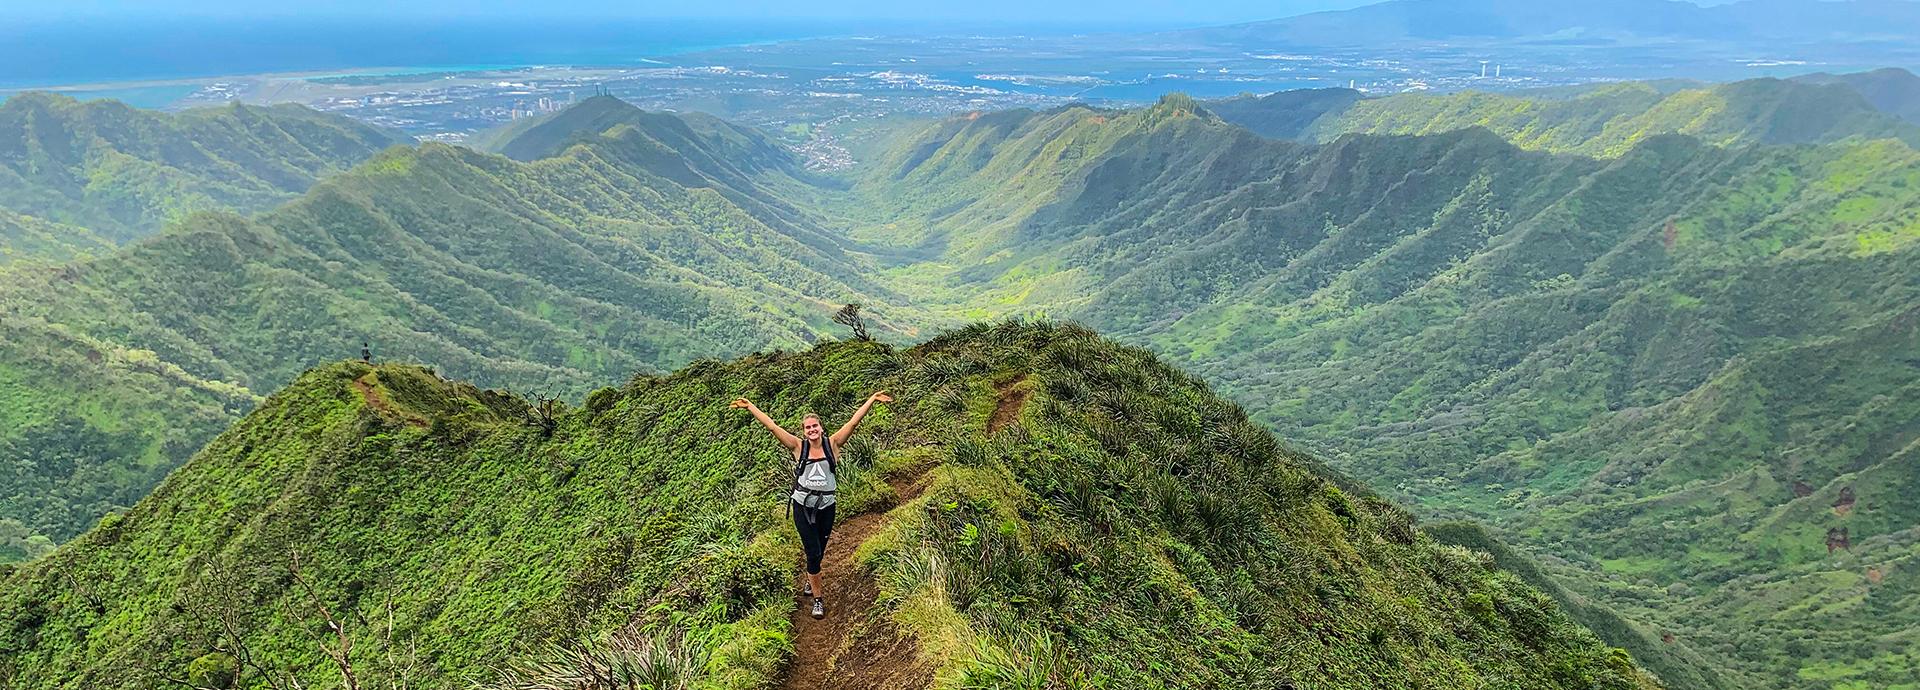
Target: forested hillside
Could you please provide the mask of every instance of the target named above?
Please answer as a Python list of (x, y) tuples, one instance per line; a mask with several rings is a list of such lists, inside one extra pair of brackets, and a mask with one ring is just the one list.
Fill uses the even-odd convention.
[(1223, 118), (1269, 137), (1329, 142), (1347, 134), (1435, 134), (1481, 126), (1525, 149), (1613, 158), (1623, 155), (1643, 141), (1666, 134), (1686, 135), (1714, 145), (1829, 143), (1846, 139), (1896, 138), (1920, 146), (1920, 126), (1909, 120), (1912, 102), (1920, 102), (1920, 83), (1899, 79), (1895, 72), (1793, 81), (1761, 79), (1675, 90), (1655, 84), (1632, 82), (1583, 89), (1574, 94), (1412, 93), (1366, 99), (1348, 90), (1304, 91), (1231, 99), (1208, 105)]
[(1882, 111), (1899, 117), (1910, 123), (1920, 124), (1920, 77), (1905, 69), (1899, 68), (1884, 68), (1867, 72), (1843, 74), (1818, 73), (1795, 78), (1795, 81), (1819, 84), (1838, 84), (1847, 86), (1857, 92), (1872, 105)]
[(735, 168), (697, 168), (705, 138), (653, 131), (673, 124), (611, 100), (634, 120), (594, 133), (552, 158), (528, 164), (439, 144), (390, 150), (348, 173), (328, 179), (294, 202), (254, 219), (205, 212), (124, 251), (51, 269), (19, 272), (0, 285), (0, 320), (9, 335), (0, 344), (0, 447), (12, 461), (0, 466), (0, 514), (58, 542), (73, 537), (114, 506), (127, 506), (256, 400), (314, 363), (358, 355), (364, 341), (382, 358), (431, 363), (445, 373), (538, 395), (579, 396), (595, 382), (637, 371), (660, 371), (698, 358), (808, 343), (842, 302), (898, 301), (859, 272), (862, 263), (779, 194), (791, 160), (772, 161), (750, 179)]
[[(571, 399), (616, 376), (810, 342), (842, 303), (864, 303), (882, 340), (916, 341), (916, 328), (1011, 314), (1074, 319), (1196, 372), (1271, 428), (1426, 514), (1489, 522), (1491, 533), (1451, 530), (1441, 538), (1499, 554), (1555, 600), (1674, 688), (1894, 687), (1914, 664), (1920, 595), (1911, 576), (1920, 518), (1910, 507), (1920, 416), (1920, 162), (1910, 126), (1874, 109), (1854, 88), (1765, 80), (1712, 87), (1616, 85), (1574, 94), (1413, 96), (1358, 100), (1336, 90), (1236, 102), (1221, 109), (1266, 137), (1179, 95), (1148, 108), (986, 112), (889, 130), (861, 166), (841, 179), (813, 177), (763, 135), (708, 118), (644, 113), (604, 97), (506, 130), (486, 144), (506, 157), (438, 144), (390, 151), (255, 219), (209, 213), (102, 257), (14, 272), (0, 287), (0, 457), (25, 459), (0, 466), (0, 560), (39, 553), (134, 499), (236, 416), (313, 363), (353, 356), (369, 341), (377, 359), (429, 363), (442, 375)], [(1427, 135), (1337, 132), (1330, 122), (1367, 111), (1366, 130), (1432, 129)], [(1047, 642), (1081, 646), (1131, 638), (1109, 631)], [(581, 446), (539, 461), (564, 464), (597, 451)], [(1119, 661), (1083, 656), (1088, 666), (1119, 674)], [(400, 416), (433, 427), (433, 413)]]
[[(564, 680), (595, 662), (611, 664), (597, 687), (764, 687), (800, 673), (823, 674), (834, 687), (1066, 687), (1416, 688), (1461, 687), (1630, 689), (1650, 687), (1625, 654), (1602, 645), (1543, 595), (1477, 551), (1435, 543), (1405, 513), (1282, 446), (1234, 405), (1142, 350), (1119, 347), (1077, 327), (1011, 322), (966, 328), (905, 351), (859, 340), (696, 365), (668, 376), (641, 376), (560, 409), (446, 380), (418, 367), (330, 363), (302, 376), (208, 446), (150, 496), (53, 555), (0, 578), (0, 681), (13, 688), (326, 687), (350, 676), (362, 687), (583, 687)], [(849, 566), (826, 580), (836, 605), (860, 600), (849, 639), (795, 650), (816, 623), (790, 616), (797, 539), (777, 503), (791, 476), (777, 443), (727, 400), (747, 395), (787, 422), (808, 410), (843, 419), (866, 392), (894, 392), (848, 447), (841, 515), (882, 514)]]
[[(167, 114), (135, 109), (114, 101), (82, 101), (47, 93), (26, 93), (0, 101), (0, 265), (26, 256), (62, 260), (81, 253), (98, 254), (103, 244), (146, 236), (198, 210), (258, 211), (279, 204), (306, 190), (320, 177), (346, 169), (389, 146), (409, 141), (404, 135), (297, 106), (260, 107), (237, 105)], [(20, 214), (43, 222), (42, 227), (21, 229)]]
[(114, 246), (111, 241), (85, 228), (52, 222), (0, 208), (0, 266), (27, 258), (35, 258), (53, 262), (61, 262), (104, 252)]
[(1889, 683), (1908, 667), (1914, 641), (1882, 634), (1920, 599), (1886, 575), (1912, 556), (1917, 519), (1898, 500), (1912, 471), (1920, 304), (1920, 154), (1896, 139), (1812, 147), (1719, 147), (1692, 137), (1656, 136), (1608, 160), (1527, 152), (1480, 128), (1424, 137), (1345, 136), (1323, 147), (1258, 139), (1179, 98), (1124, 114), (1083, 109), (983, 115), (930, 126), (868, 171), (859, 189), (893, 214), (856, 233), (944, 251), (942, 260), (895, 271), (940, 309), (1037, 313), (1069, 317), (1151, 347), (1198, 371), (1287, 436), (1304, 440), (1345, 469), (1439, 514), (1480, 518), (1564, 559), (1557, 568), (1574, 591), (1652, 625), (1648, 631), (1724, 664), (1733, 687), (1815, 687), (1828, 682)]

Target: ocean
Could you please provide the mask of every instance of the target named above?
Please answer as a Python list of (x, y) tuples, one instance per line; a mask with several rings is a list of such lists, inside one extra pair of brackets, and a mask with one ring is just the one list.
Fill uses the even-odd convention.
[(850, 33), (861, 28), (820, 22), (678, 20), (542, 21), (473, 20), (444, 22), (325, 20), (95, 20), (0, 22), (0, 90), (10, 91), (63, 85), (174, 80), (263, 73), (351, 71), (370, 68), (436, 71), (543, 65), (631, 66), (649, 58), (713, 48)]

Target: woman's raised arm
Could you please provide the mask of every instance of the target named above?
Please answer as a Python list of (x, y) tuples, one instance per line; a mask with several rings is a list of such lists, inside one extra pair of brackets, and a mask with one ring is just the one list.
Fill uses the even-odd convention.
[(772, 432), (783, 445), (790, 449), (798, 448), (800, 444), (799, 439), (782, 428), (756, 406), (745, 398), (733, 400), (729, 407), (736, 409), (747, 409), (759, 423)]
[(848, 438), (870, 409), (875, 402), (892, 402), (893, 398), (883, 391), (874, 393), (863, 403), (843, 426), (831, 436), (832, 443), (837, 447), (845, 443)]

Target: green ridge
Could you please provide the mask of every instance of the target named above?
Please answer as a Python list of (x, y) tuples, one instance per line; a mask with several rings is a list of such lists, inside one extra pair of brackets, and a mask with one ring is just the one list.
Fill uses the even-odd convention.
[[(881, 586), (881, 612), (917, 641), (918, 657), (957, 687), (1009, 687), (1046, 673), (1073, 687), (1391, 687), (1644, 688), (1625, 653), (1600, 644), (1544, 596), (1479, 553), (1427, 540), (1408, 515), (1362, 490), (1341, 489), (1190, 376), (1075, 327), (1012, 322), (963, 328), (906, 351), (860, 341), (695, 365), (667, 377), (642, 376), (559, 411), (550, 433), (528, 424), (529, 403), (400, 365), (327, 364), (304, 375), (218, 438), (142, 502), (54, 554), (0, 579), (0, 678), (11, 687), (153, 687), (168, 678), (239, 676), (235, 687), (265, 687), (268, 673), (322, 686), (341, 677), (314, 637), (317, 601), (346, 623), (361, 685), (491, 683), (503, 663), (627, 625), (687, 660), (694, 687), (758, 687), (777, 676), (789, 650), (787, 613), (798, 544), (776, 501), (789, 480), (776, 443), (725, 400), (750, 395), (782, 420), (812, 409), (840, 418), (868, 391), (886, 388), (900, 399), (876, 413), (849, 447), (843, 512), (893, 508), (893, 525), (860, 553)], [(932, 462), (932, 488), (898, 507), (881, 474)], [(986, 433), (998, 385), (1031, 390), (1012, 427)]]
[(1920, 98), (1920, 86), (1877, 73), (1829, 79), (1788, 80), (1761, 79), (1677, 89), (1662, 84), (1631, 82), (1586, 89), (1563, 98), (1553, 94), (1498, 94), (1472, 91), (1446, 94), (1409, 93), (1367, 99), (1345, 90), (1283, 92), (1260, 98), (1231, 99), (1208, 104), (1228, 120), (1270, 137), (1330, 142), (1346, 134), (1434, 134), (1476, 127), (1487, 129), (1525, 149), (1611, 158), (1626, 154), (1642, 141), (1670, 134), (1687, 135), (1715, 145), (1827, 143), (1849, 139), (1897, 138), (1920, 146), (1920, 128), (1910, 119), (1911, 101)]
[(234, 105), (167, 114), (138, 110), (114, 101), (82, 101), (49, 93), (24, 93), (0, 102), (0, 216), (19, 214), (53, 225), (22, 234), (17, 222), (0, 218), (0, 265), (28, 256), (59, 260), (96, 253), (109, 242), (121, 242), (153, 234), (163, 226), (201, 210), (259, 211), (289, 200), (326, 175), (344, 170), (389, 146), (412, 141), (401, 134), (293, 105), (265, 107)]
[[(856, 199), (905, 199), (860, 232), (905, 231), (939, 258), (891, 271), (931, 308), (956, 315), (1019, 313), (1071, 318), (1149, 347), (1207, 377), (1261, 420), (1330, 457), (1334, 465), (1434, 514), (1493, 521), (1527, 547), (1563, 556), (1553, 573), (1582, 598), (1619, 611), (1718, 667), (1713, 675), (1736, 687), (1801, 687), (1810, 682), (1894, 683), (1916, 652), (1911, 639), (1882, 633), (1916, 598), (1883, 574), (1912, 557), (1911, 530), (1889, 480), (1911, 461), (1916, 374), (1911, 316), (1920, 308), (1920, 154), (1899, 140), (1852, 140), (1817, 146), (1723, 146), (1664, 134), (1607, 159), (1529, 153), (1482, 128), (1415, 137), (1347, 135), (1321, 147), (1262, 140), (1217, 121), (1071, 109), (948, 120), (905, 139), (855, 186)], [(1768, 607), (1755, 581), (1832, 602), (1831, 607)], [(1843, 517), (1825, 508), (1846, 485), (1880, 498)], [(1845, 527), (1855, 548), (1826, 556), (1825, 531)], [(1675, 679), (1702, 675), (1651, 657), (1648, 667)], [(1794, 482), (1813, 486), (1815, 496), (1795, 499)]]
[[(0, 312), (9, 327), (44, 324), (60, 333), (54, 340), (8, 339), (0, 345), (0, 362), (16, 375), (0, 380), (14, 403), (44, 411), (0, 428), (0, 440), (15, 458), (92, 456), (91, 463), (30, 462), (0, 467), (0, 515), (63, 542), (110, 510), (127, 505), (250, 404), (316, 362), (354, 355), (369, 341), (381, 358), (431, 363), (450, 374), (534, 394), (579, 395), (606, 378), (637, 370), (661, 371), (700, 358), (810, 342), (840, 303), (899, 301), (859, 271), (861, 262), (809, 212), (781, 199), (781, 189), (803, 184), (780, 173), (798, 166), (785, 157), (750, 175), (722, 161), (727, 141), (703, 156), (686, 152), (704, 140), (687, 138), (670, 151), (636, 128), (618, 124), (549, 159), (526, 163), (440, 144), (390, 150), (256, 219), (204, 212), (127, 249), (45, 271), (20, 271), (0, 285)], [(135, 375), (121, 367), (89, 365), (94, 353), (134, 353), (165, 377)], [(211, 386), (225, 402), (209, 407), (201, 388)], [(630, 118), (660, 118), (620, 104)], [(86, 400), (112, 401), (97, 411)]]
[[(352, 354), (372, 334), (378, 356), (430, 362), (460, 379), (572, 394), (631, 370), (666, 370), (694, 358), (805, 344), (841, 302), (866, 303), (888, 339), (915, 340), (914, 329), (1006, 314), (1071, 318), (1152, 350), (1208, 379), (1260, 421), (1426, 515), (1487, 521), (1559, 585), (1542, 589), (1673, 687), (1897, 687), (1913, 664), (1911, 561), (1916, 517), (1899, 498), (1911, 493), (1915, 411), (1920, 155), (1899, 139), (1796, 119), (1812, 86), (1767, 81), (1709, 89), (1626, 86), (1536, 98), (1545, 111), (1584, 99), (1644, 100), (1679, 115), (1712, 99), (1678, 93), (1758, 93), (1754, 107), (1691, 111), (1729, 139), (1660, 134), (1603, 157), (1530, 151), (1484, 126), (1421, 136), (1345, 134), (1321, 146), (1262, 138), (1183, 96), (1132, 112), (1086, 108), (988, 113), (889, 129), (849, 180), (810, 178), (750, 132), (695, 118), (679, 123), (599, 100), (578, 129), (525, 127), (529, 163), (437, 145), (382, 156), (257, 220), (211, 215), (114, 255), (9, 278), (0, 302), (43, 342), (0, 353), (16, 439), (64, 438), (35, 457), (111, 458), (73, 479), (28, 477), (58, 496), (134, 496), (180, 457), (149, 448), (189, 449), (303, 366)], [(117, 498), (65, 507), (36, 490), (8, 499), (56, 522), (0, 523), (0, 557), (42, 551), (47, 523), (77, 532)], [(135, 380), (95, 363), (70, 341), (160, 372)], [(157, 420), (208, 419), (200, 426), (112, 422), (144, 408)], [(33, 375), (49, 359), (69, 363), (59, 381)], [(1826, 534), (1845, 528), (1852, 543), (1828, 555)], [(80, 390), (105, 392), (98, 403), (67, 405)], [(187, 399), (210, 417), (166, 407)], [(1776, 133), (1794, 145), (1751, 144)]]

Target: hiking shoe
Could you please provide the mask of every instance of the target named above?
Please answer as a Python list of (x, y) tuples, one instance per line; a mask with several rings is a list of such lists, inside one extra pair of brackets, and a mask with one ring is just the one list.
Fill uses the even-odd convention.
[(803, 590), (802, 592), (803, 596), (810, 597), (814, 596), (814, 592), (810, 580), (803, 584)]
[(825, 607), (823, 598), (815, 597), (812, 604), (811, 615), (815, 619), (823, 619), (825, 615)]

